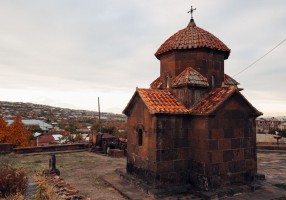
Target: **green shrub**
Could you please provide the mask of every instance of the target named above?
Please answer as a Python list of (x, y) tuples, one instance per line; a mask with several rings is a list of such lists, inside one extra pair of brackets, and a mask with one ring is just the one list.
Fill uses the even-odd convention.
[(15, 169), (11, 167), (7, 166), (1, 166), (0, 169), (0, 197), (4, 198), (4, 197), (19, 193), (23, 193), (26, 189), (28, 184), (28, 179), (25, 172), (21, 169)]

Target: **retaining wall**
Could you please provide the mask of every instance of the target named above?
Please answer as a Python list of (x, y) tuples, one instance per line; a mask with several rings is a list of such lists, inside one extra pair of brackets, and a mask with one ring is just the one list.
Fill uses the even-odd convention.
[(49, 146), (35, 147), (17, 148), (14, 148), (13, 151), (14, 153), (19, 154), (35, 153), (48, 152), (66, 151), (81, 150), (85, 149), (86, 148), (86, 144), (84, 144), (80, 143), (82, 144), (77, 144), (59, 145), (53, 145)]
[(0, 144), (0, 153), (11, 153), (13, 150), (13, 144), (7, 143), (2, 143), (4, 144)]

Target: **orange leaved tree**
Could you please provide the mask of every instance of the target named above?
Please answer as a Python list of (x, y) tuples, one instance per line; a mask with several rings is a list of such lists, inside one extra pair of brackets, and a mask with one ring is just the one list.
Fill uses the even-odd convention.
[(7, 138), (7, 142), (15, 144), (18, 147), (25, 147), (29, 146), (29, 139), (31, 135), (31, 133), (30, 132), (26, 130), (25, 126), (22, 122), (22, 120), (20, 116), (16, 116), (12, 124), (8, 127), (9, 137)]
[(6, 140), (8, 136), (7, 123), (0, 114), (0, 143), (6, 143)]

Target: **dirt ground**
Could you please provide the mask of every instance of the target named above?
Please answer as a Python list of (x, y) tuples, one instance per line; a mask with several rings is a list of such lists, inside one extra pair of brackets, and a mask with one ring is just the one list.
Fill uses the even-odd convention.
[[(57, 168), (60, 170), (61, 176), (66, 182), (80, 191), (80, 193), (94, 200), (104, 200), (108, 199), (113, 200), (121, 200), (125, 199), (121, 194), (108, 185), (107, 185), (99, 178), (106, 174), (113, 173), (116, 168), (126, 168), (126, 158), (112, 158), (104, 155), (87, 152), (77, 152), (75, 153), (56, 154), (57, 162)], [(257, 155), (258, 159), (258, 172), (266, 175), (266, 182), (272, 185), (277, 183), (286, 184), (286, 152), (259, 151)], [(44, 169), (48, 169), (48, 161), (50, 157), (49, 155), (35, 155), (31, 156), (23, 155), (0, 155), (0, 165), (9, 164), (15, 167), (19, 167), (23, 168), (31, 175), (44, 170)]]
[(277, 184), (277, 183), (286, 185), (286, 151), (267, 151), (260, 150), (257, 154), (258, 168), (258, 172), (266, 175), (266, 182), (272, 184)]
[[(60, 176), (69, 184), (79, 190), (81, 194), (91, 198), (93, 200), (104, 200), (108, 199), (113, 200), (121, 200), (126, 199), (111, 187), (105, 184), (100, 178), (102, 176), (109, 173), (114, 173), (114, 170), (118, 168), (124, 168), (126, 165), (126, 158), (113, 158), (103, 155), (93, 153), (89, 152), (77, 152), (75, 153), (56, 154), (57, 163), (57, 167), (60, 171)], [(49, 155), (35, 155), (31, 156), (23, 155), (2, 155), (0, 158), (0, 165), (8, 164), (14, 167), (19, 168), (23, 168), (31, 175), (32, 175), (38, 172), (42, 172), (44, 169), (48, 169), (49, 162), (48, 161), (50, 157)]]

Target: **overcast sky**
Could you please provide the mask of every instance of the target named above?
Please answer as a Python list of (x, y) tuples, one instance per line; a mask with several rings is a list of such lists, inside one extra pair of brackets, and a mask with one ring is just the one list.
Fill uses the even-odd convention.
[[(121, 113), (134, 93), (136, 86), (143, 88), (148, 88), (150, 83), (159, 76), (160, 61), (155, 58), (154, 54), (163, 42), (179, 30), (185, 28), (190, 20), (190, 16), (187, 12), (192, 4), (197, 9), (194, 15), (195, 23), (200, 27), (212, 33), (225, 43), (231, 50), (231, 54), (225, 62), (225, 71), (228, 75), (233, 76), (262, 56), (286, 38), (286, 0), (240, 0), (192, 0), (154, 0), (150, 1), (134, 0), (8, 0), (0, 0), (0, 101), (12, 101), (29, 102), (71, 108), (92, 110), (97, 111), (97, 97), (100, 97), (102, 111)], [(243, 94), (255, 107), (267, 116), (274, 115), (286, 115), (286, 41), (272, 52), (249, 69), (234, 77), (244, 89)]]

